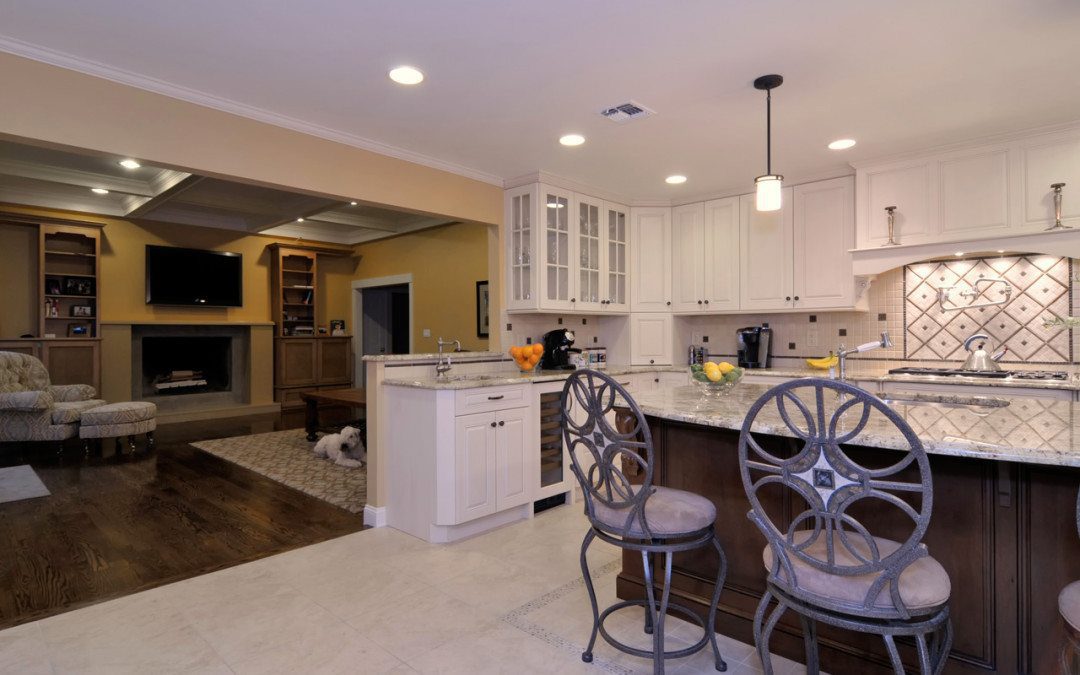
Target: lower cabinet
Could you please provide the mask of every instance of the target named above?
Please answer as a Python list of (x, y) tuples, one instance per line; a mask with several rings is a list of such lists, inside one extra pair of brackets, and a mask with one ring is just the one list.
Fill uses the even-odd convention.
[(508, 410), (458, 416), (455, 425), (455, 484), (456, 520), (461, 523), (529, 502), (530, 484), (526, 449), (529, 442), (527, 407)]
[(0, 342), (0, 350), (28, 354), (42, 361), (49, 373), (51, 383), (56, 385), (71, 384), (90, 384), (101, 394), (100, 339), (96, 338), (77, 339), (71, 338), (58, 338), (56, 339), (23, 339)]
[(304, 405), (299, 395), (305, 392), (321, 389), (348, 388), (352, 386), (352, 352), (351, 337), (324, 336), (320, 337), (275, 337), (275, 400), (281, 404), (283, 410), (300, 408)]

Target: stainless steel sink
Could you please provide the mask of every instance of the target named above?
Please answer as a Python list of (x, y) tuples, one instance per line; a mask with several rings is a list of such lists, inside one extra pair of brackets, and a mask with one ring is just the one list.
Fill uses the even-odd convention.
[(988, 412), (993, 409), (1006, 407), (1010, 405), (1010, 401), (1005, 399), (981, 396), (938, 394), (913, 394), (896, 393), (879, 395), (880, 399), (889, 406), (906, 405), (925, 405), (972, 410), (983, 412)]

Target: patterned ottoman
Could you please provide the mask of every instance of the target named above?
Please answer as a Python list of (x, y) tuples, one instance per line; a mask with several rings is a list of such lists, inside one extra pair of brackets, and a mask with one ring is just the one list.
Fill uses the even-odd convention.
[(89, 439), (116, 438), (117, 452), (121, 446), (120, 437), (127, 436), (131, 449), (135, 450), (134, 435), (146, 433), (148, 448), (153, 447), (153, 432), (156, 428), (156, 405), (148, 402), (125, 402), (104, 405), (81, 412), (79, 435), (87, 444)]

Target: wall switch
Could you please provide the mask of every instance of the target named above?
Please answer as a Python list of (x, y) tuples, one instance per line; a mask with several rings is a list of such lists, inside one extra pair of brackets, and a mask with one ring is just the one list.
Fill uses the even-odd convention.
[(426, 328), (422, 330), (422, 336), (427, 338), (431, 337), (431, 330)]
[(819, 330), (815, 328), (813, 329), (808, 329), (806, 332), (806, 347), (816, 347), (820, 346)]

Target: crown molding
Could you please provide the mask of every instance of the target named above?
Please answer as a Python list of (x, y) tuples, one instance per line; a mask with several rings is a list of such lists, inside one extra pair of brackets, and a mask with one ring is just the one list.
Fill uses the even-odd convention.
[(431, 168), (501, 187), (505, 184), (502, 178), (493, 174), (352, 134), (332, 129), (284, 115), (114, 67), (105, 64), (29, 43), (0, 34), (0, 51), (129, 86), (238, 116)]
[(600, 199), (625, 205), (631, 205), (631, 200), (626, 195), (594, 186), (584, 182), (566, 178), (543, 170), (540, 170), (513, 178), (504, 181), (504, 189), (509, 189), (535, 183), (541, 183), (573, 192), (584, 194)]

